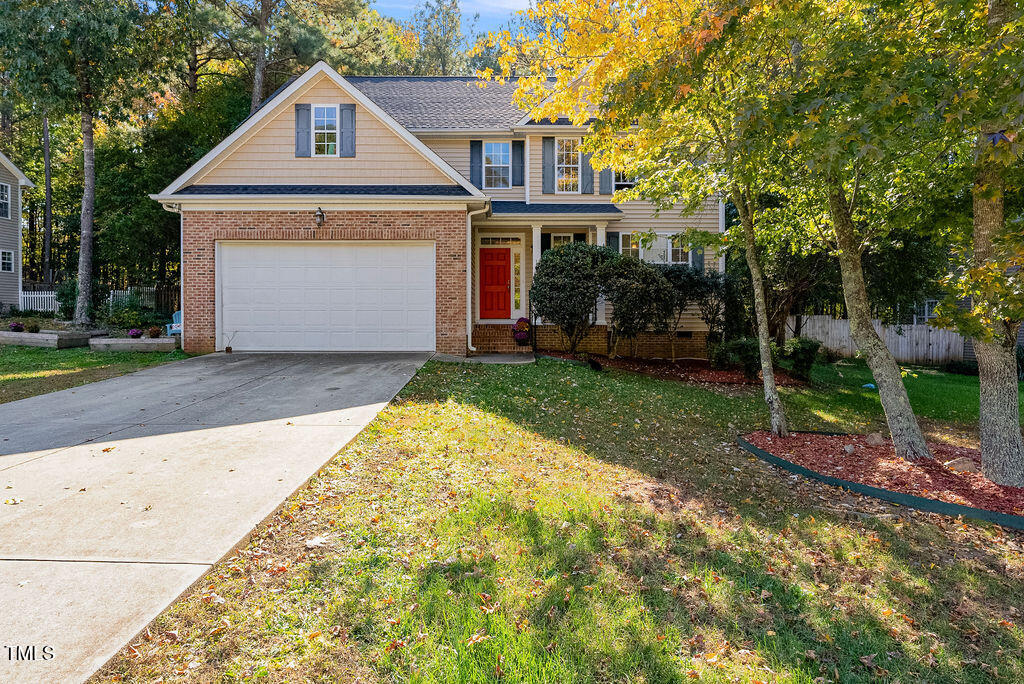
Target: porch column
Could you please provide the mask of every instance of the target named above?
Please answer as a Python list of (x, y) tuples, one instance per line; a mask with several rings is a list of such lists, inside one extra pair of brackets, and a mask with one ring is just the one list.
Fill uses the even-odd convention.
[(531, 226), (532, 230), (532, 258), (533, 272), (535, 273), (537, 264), (541, 255), (541, 233), (542, 225), (536, 224)]
[[(596, 232), (596, 242), (598, 246), (605, 246), (607, 243), (606, 222), (595, 224)], [(606, 325), (606, 304), (604, 299), (600, 297), (597, 307), (597, 316), (596, 325)]]

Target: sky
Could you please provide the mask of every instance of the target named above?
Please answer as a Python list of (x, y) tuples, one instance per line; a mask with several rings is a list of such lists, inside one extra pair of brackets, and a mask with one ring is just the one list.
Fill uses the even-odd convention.
[[(475, 26), (475, 31), (482, 32), (496, 29), (506, 23), (513, 13), (519, 10), (525, 9), (530, 5), (529, 0), (461, 0), (460, 4), (463, 15), (463, 31), (468, 31), (474, 14), (480, 14)], [(388, 16), (403, 20), (409, 19), (418, 3), (417, 0), (375, 0), (373, 6), (381, 15)]]

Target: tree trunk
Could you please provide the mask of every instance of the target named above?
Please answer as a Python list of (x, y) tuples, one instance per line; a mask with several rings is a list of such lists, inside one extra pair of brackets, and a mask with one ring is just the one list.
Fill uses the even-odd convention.
[(52, 188), (50, 140), (48, 115), (44, 114), (43, 121), (43, 148), (44, 178), (43, 253), (42, 257), (43, 281), (48, 284), (53, 283), (53, 273), (51, 261), (52, 231)]
[(256, 111), (262, 101), (264, 85), (264, 79), (267, 61), (264, 44), (261, 42), (257, 49), (254, 60), (253, 71), (253, 83), (251, 101), (250, 114)]
[(859, 350), (864, 354), (875, 381), (897, 456), (908, 461), (932, 457), (911, 407), (900, 369), (895, 359), (873, 326), (861, 259), (861, 249), (843, 188), (836, 182), (831, 182), (828, 193), (829, 207), (837, 242), (843, 290), (850, 322), (851, 335)]
[(83, 141), (83, 189), (80, 224), (81, 228), (78, 270), (78, 290), (73, 323), (80, 325), (89, 324), (91, 315), (90, 308), (92, 288), (93, 223), (95, 192), (95, 154), (93, 134), (93, 114), (87, 98), (83, 103), (81, 114), (81, 129)]
[[(991, 342), (976, 340), (974, 346), (978, 364), (980, 392), (980, 412), (979, 429), (983, 472), (986, 478), (1000, 485), (1024, 487), (1024, 442), (1020, 428), (1019, 391), (1015, 350), (1020, 321), (1003, 321), (998, 330), (993, 331), (995, 337)], [(987, 158), (989, 134), (999, 131), (982, 129), (978, 141), (978, 158), (973, 189), (973, 256), (975, 265), (980, 267), (995, 256), (994, 240), (1005, 230), (1003, 166)]]
[(753, 199), (749, 195), (745, 196), (737, 186), (732, 189), (733, 200), (738, 210), (743, 228), (746, 248), (746, 261), (751, 275), (759, 350), (762, 373), (764, 397), (768, 408), (771, 430), (774, 435), (782, 437), (788, 436), (788, 430), (785, 410), (777, 389), (772, 362), (767, 311), (763, 275), (757, 252), (755, 236)]
[(27, 261), (29, 278), (33, 280), (37, 279), (37, 268), (38, 264), (37, 255), (37, 237), (36, 204), (33, 200), (28, 207), (28, 257)]

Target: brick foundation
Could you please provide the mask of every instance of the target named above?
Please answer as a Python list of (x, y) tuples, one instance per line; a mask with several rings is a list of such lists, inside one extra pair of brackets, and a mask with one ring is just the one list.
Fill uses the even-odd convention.
[[(517, 347), (512, 337), (509, 324), (478, 324), (473, 326), (473, 343), (478, 353), (515, 353), (533, 351), (528, 347)], [(671, 353), (669, 334), (659, 333), (644, 333), (637, 338), (636, 356), (643, 358), (671, 358)], [(594, 354), (607, 355), (609, 350), (609, 334), (607, 325), (593, 326), (578, 347), (578, 351)], [(693, 331), (690, 338), (676, 338), (676, 358), (706, 358), (705, 331)], [(565, 351), (567, 347), (566, 340), (556, 326), (540, 325), (536, 331), (538, 349)], [(633, 356), (632, 344), (626, 340), (619, 344), (618, 355), (623, 356)]]
[(328, 211), (324, 227), (317, 228), (313, 211), (183, 211), (182, 228), (184, 350), (193, 353), (213, 352), (216, 347), (215, 312), (215, 243), (224, 240), (431, 240), (436, 242), (436, 352), (460, 355), (466, 354), (466, 212), (448, 209), (436, 211), (384, 210)]

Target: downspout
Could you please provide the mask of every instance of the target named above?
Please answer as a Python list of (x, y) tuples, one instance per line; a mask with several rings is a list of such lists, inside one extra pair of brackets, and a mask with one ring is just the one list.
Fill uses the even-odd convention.
[(472, 305), (472, 232), (472, 217), (485, 212), (489, 211), (489, 205), (485, 205), (483, 208), (467, 212), (466, 219), (466, 313), (467, 338), (466, 345), (469, 352), (475, 352), (476, 350), (472, 343), (472, 320), (473, 316)]

